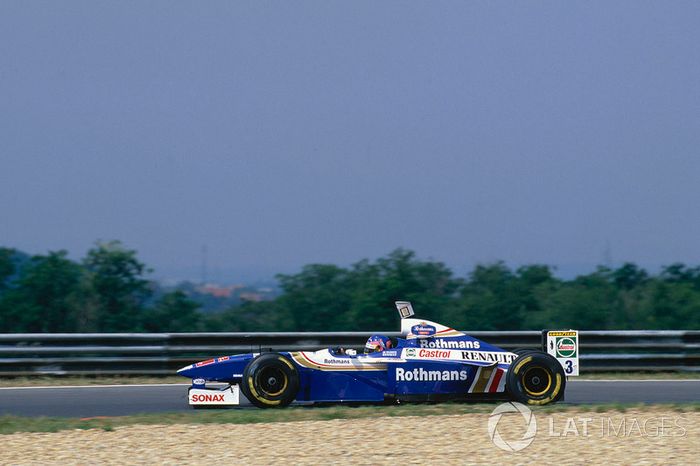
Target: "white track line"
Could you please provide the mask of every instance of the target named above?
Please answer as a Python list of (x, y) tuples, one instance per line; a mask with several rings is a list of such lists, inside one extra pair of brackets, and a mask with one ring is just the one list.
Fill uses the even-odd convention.
[[(94, 388), (130, 388), (184, 386), (191, 386), (191, 383), (174, 383), (164, 384), (125, 384), (103, 385), (85, 385), (73, 386), (67, 385), (63, 386), (59, 385), (53, 386), (4, 387), (0, 387), (0, 390), (21, 390), (44, 389), (71, 389)], [(700, 383), (700, 379), (601, 379), (597, 380), (593, 379), (586, 379), (582, 380), (568, 380), (568, 383), (596, 383), (600, 382), (605, 383), (634, 382), (634, 383), (683, 382)], [(211, 383), (210, 385), (227, 385), (224, 383)]]
[(109, 385), (86, 385), (72, 386), (68, 385), (64, 386), (59, 385), (53, 386), (45, 386), (13, 387), (0, 387), (0, 390), (16, 390), (39, 389), (63, 389), (86, 388), (118, 388), (141, 387), (157, 387), (180, 386), (191, 386), (191, 383), (172, 383), (170, 384), (121, 384)]

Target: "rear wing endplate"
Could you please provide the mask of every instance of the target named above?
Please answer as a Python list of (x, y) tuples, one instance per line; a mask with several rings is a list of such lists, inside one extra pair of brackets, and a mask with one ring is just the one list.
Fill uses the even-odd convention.
[(395, 304), (401, 318), (402, 319), (410, 318), (415, 315), (411, 303), (406, 301), (396, 301)]

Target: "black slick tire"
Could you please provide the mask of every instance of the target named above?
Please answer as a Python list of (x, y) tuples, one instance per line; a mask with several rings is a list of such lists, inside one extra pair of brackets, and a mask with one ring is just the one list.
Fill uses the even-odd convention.
[(278, 353), (264, 353), (250, 361), (244, 370), (241, 385), (241, 390), (248, 400), (254, 405), (261, 408), (279, 408), (288, 406), (296, 397), (299, 387), (299, 378), (297, 370), (291, 361)]
[(558, 401), (564, 394), (566, 383), (566, 377), (561, 365), (555, 358), (548, 354), (537, 350), (532, 350), (520, 354), (511, 364), (506, 377), (506, 389), (509, 395), (513, 400), (530, 405), (542, 405)]

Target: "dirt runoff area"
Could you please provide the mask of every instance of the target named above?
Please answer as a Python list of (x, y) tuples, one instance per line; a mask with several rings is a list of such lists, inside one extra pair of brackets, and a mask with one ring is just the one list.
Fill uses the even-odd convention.
[(118, 427), (111, 431), (97, 430), (76, 430), (53, 433), (20, 433), (0, 436), (0, 464), (92, 464), (193, 464), (218, 463), (257, 465), (282, 464), (497, 464), (697, 464), (700, 457), (700, 412), (685, 412), (662, 408), (645, 408), (625, 411), (604, 412), (569, 410), (555, 413), (535, 412), (534, 418), (519, 412), (507, 412), (500, 414), (479, 413), (451, 416), (399, 417), (234, 425), (230, 424), (144, 425)]

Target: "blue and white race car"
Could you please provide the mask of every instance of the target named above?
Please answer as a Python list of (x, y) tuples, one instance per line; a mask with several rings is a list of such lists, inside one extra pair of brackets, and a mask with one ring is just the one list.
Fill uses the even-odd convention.
[[(415, 318), (409, 302), (396, 302), (401, 318), (401, 338), (393, 340), (376, 334), (369, 338), (364, 355), (340, 348), (330, 348), (312, 352), (255, 353), (214, 358), (184, 367), (177, 374), (193, 379), (189, 392), (189, 403), (194, 406), (238, 405), (241, 391), (253, 405), (263, 408), (284, 407), (293, 402), (316, 403), (426, 401), (451, 400), (476, 400), (506, 398), (533, 405), (542, 405), (560, 400), (565, 393), (566, 375), (561, 362), (546, 352), (535, 350), (517, 350), (510, 352), (437, 323)], [(229, 384), (224, 388), (206, 387), (206, 382), (223, 382)]]

